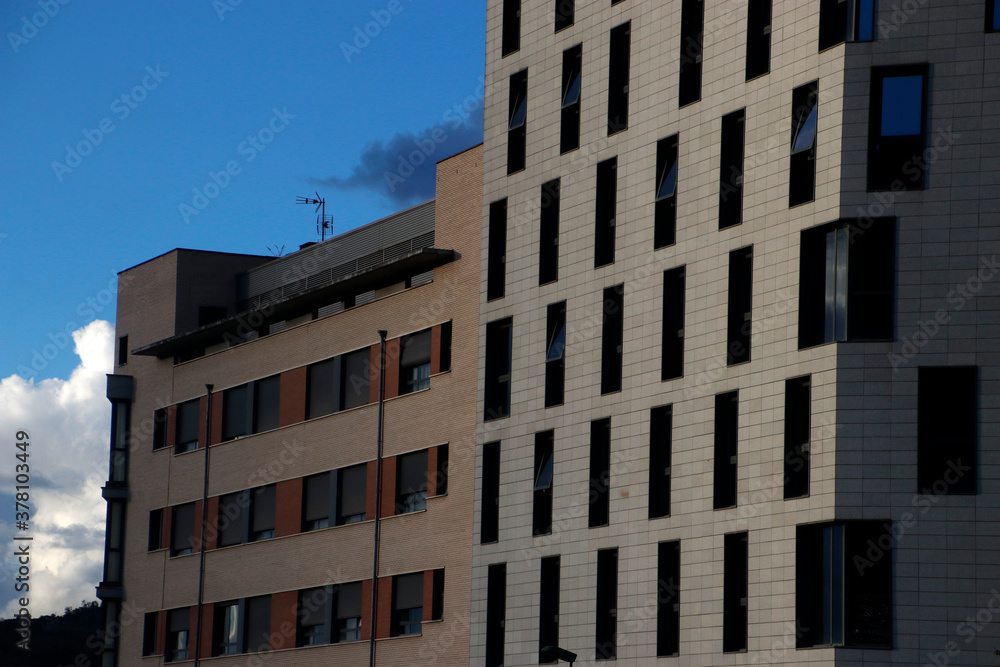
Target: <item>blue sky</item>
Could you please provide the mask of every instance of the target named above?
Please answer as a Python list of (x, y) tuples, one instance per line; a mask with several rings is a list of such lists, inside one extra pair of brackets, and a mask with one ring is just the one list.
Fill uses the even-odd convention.
[[(101, 577), (105, 504), (99, 493), (106, 476), (110, 407), (104, 396), (104, 374), (111, 371), (116, 273), (177, 247), (269, 255), (283, 246), (286, 253), (316, 238), (313, 206), (296, 206), (296, 197), (321, 192), (338, 234), (433, 196), (434, 162), (482, 141), (485, 1), (354, 0), (350, 1), (172, 0), (168, 3), (65, 0), (4, 0), (0, 5), (0, 166), (0, 406), (0, 431), (8, 440), (21, 428), (31, 433), (31, 518), (37, 549), (32, 572), (32, 614), (41, 616), (94, 597), (93, 588)], [(10, 545), (13, 534), (13, 451), (0, 474), (0, 541)], [(0, 553), (0, 618), (13, 614), (12, 554)], [(421, 166), (387, 183), (386, 172), (400, 174), (400, 161)]]
[[(78, 362), (67, 333), (95, 319), (114, 320), (115, 273), (178, 246), (269, 255), (268, 246), (292, 249), (316, 236), (312, 207), (294, 205), (296, 195), (324, 194), (337, 231), (344, 231), (432, 196), (433, 180), (423, 169), (389, 192), (383, 169), (416, 147), (404, 133), (417, 134), (442, 126), (450, 139), (427, 161), (432, 162), (481, 140), (481, 104), (470, 113), (483, 75), (485, 2), (389, 0), (338, 2), (235, 0), (177, 0), (161, 3), (6, 0), (0, 7), (0, 72), (4, 93), (0, 139), (3, 176), (0, 180), (0, 309), (0, 378), (16, 373), (37, 378), (66, 377)], [(460, 128), (456, 107), (468, 117)]]

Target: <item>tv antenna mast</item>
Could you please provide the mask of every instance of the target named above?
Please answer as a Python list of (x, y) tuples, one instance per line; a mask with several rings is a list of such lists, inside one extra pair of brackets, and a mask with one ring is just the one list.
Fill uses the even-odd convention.
[(316, 225), (316, 233), (321, 237), (321, 241), (325, 240), (328, 231), (332, 237), (333, 223), (333, 218), (332, 214), (328, 217), (325, 213), (325, 198), (321, 198), (317, 191), (315, 198), (304, 197), (300, 196), (296, 198), (296, 204), (312, 204), (316, 206), (315, 210), (317, 214)]

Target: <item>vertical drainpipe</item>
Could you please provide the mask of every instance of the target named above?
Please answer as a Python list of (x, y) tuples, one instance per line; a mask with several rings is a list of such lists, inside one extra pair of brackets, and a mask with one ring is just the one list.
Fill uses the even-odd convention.
[(204, 588), (205, 552), (207, 517), (207, 504), (209, 481), (209, 449), (211, 434), (211, 401), (213, 385), (206, 383), (206, 415), (205, 419), (206, 429), (206, 435), (204, 461), (204, 472), (200, 540), (199, 584), (198, 585), (196, 633), (194, 664), (197, 667), (200, 663), (200, 657), (202, 637), (203, 592)]
[(384, 405), (385, 350), (387, 330), (378, 330), (380, 341), (379, 364), (379, 392), (377, 440), (376, 479), (376, 501), (373, 558), (372, 594), (371, 607), (370, 636), (370, 667), (374, 667), (376, 659), (376, 641), (378, 566), (379, 568), (379, 545), (382, 486), (383, 419)]

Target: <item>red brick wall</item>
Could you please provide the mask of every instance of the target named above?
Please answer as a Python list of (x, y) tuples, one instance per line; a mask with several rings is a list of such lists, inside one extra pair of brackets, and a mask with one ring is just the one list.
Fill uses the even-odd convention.
[(157, 620), (156, 618), (157, 629), (155, 653), (161, 655), (165, 653), (166, 641), (167, 617), (167, 613), (165, 610), (157, 611)]
[(199, 400), (198, 448), (205, 447), (207, 442), (206, 417), (208, 411), (207, 406), (207, 396), (202, 396)]
[(436, 325), (432, 327), (431, 334), (431, 366), (430, 371), (432, 375), (440, 372), (440, 366), (441, 356), (440, 352), (441, 342), (441, 325)]
[[(198, 553), (201, 548), (201, 537), (202, 515), (202, 500), (200, 499), (195, 502), (193, 537), (193, 552)], [(206, 536), (208, 532), (206, 529)]]
[(427, 621), (432, 620), (433, 602), (433, 580), (434, 570), (424, 570), (423, 593), (423, 597), (422, 620)]
[(287, 591), (271, 595), (271, 626), (272, 640), (271, 649), (294, 647), (297, 621), (298, 591)]
[(163, 509), (163, 514), (161, 530), (161, 547), (169, 549), (170, 547), (170, 543), (172, 519), (172, 508), (168, 506)]
[(382, 465), (382, 486), (381, 517), (393, 516), (395, 512), (396, 463), (397, 463), (396, 457), (384, 457)]
[(278, 482), (276, 486), (276, 495), (275, 536), (279, 537), (301, 533), (303, 478), (296, 478), (286, 481)]
[(279, 426), (285, 426), (300, 422), (305, 420), (306, 408), (307, 367), (303, 366), (282, 373), (280, 383)]
[(392, 609), (392, 577), (379, 577), (377, 595), (378, 599), (377, 618), (376, 639), (389, 637), (391, 633)]
[(217, 548), (219, 530), (218, 525), (219, 496), (208, 498), (207, 507), (206, 550)]
[(399, 395), (399, 381), (400, 341), (399, 337), (387, 341), (386, 348), (385, 373), (386, 373), (384, 398), (389, 399)]
[(439, 447), (432, 447), (427, 450), (428, 454), (427, 459), (428, 463), (427, 478), (427, 497), (437, 496), (436, 484), (437, 486), (437, 475), (436, 475)]
[(370, 520), (374, 519), (376, 515), (377, 487), (377, 461), (369, 461), (367, 465), (366, 494), (366, 519)]
[(165, 438), (165, 442), (168, 447), (174, 447), (176, 443), (176, 432), (177, 410), (176, 405), (167, 406), (167, 414)]
[[(196, 637), (198, 626), (198, 609), (197, 605), (192, 605), (190, 608), (188, 643), (188, 655), (192, 660), (195, 654)], [(209, 637), (209, 643), (211, 641)]]
[(223, 420), (222, 416), (223, 412), (223, 391), (213, 392), (212, 399), (212, 411), (213, 413), (211, 423), (211, 444), (217, 444), (222, 441)]
[[(213, 626), (214, 616), (214, 603), (207, 603), (202, 606), (201, 642), (199, 653), (201, 658), (206, 658), (211, 657), (212, 649)], [(191, 652), (189, 655), (193, 655), (193, 646)]]

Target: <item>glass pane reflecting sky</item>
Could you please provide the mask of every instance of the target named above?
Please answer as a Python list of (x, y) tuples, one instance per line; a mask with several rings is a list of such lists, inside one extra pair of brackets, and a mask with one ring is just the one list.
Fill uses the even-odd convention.
[(921, 117), (922, 87), (923, 77), (919, 75), (912, 76), (888, 77), (883, 80), (881, 136), (902, 136), (919, 134), (921, 130)]

